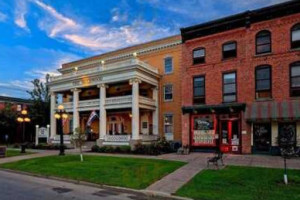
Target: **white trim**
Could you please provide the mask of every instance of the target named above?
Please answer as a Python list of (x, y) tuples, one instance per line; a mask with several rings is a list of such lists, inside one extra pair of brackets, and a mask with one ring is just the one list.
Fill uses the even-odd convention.
[[(181, 40), (176, 40), (176, 41), (164, 44), (162, 44), (146, 48), (138, 49), (140, 50), (135, 50), (122, 54), (120, 54), (116, 56), (109, 56), (96, 59), (92, 61), (81, 63), (83, 64), (78, 64), (70, 65), (73, 67), (69, 67), (63, 68), (58, 69), (59, 72), (71, 71), (76, 67), (81, 68), (88, 65), (99, 63), (101, 63), (102, 60), (109, 61), (113, 61), (121, 59), (133, 57), (133, 53), (135, 52), (139, 55), (146, 54), (154, 51), (158, 51), (163, 49), (179, 45), (182, 43)], [(111, 53), (113, 53), (112, 51)]]

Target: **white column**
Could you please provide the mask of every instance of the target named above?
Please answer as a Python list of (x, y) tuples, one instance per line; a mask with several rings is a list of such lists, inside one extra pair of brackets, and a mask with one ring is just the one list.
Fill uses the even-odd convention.
[(139, 126), (140, 122), (139, 117), (139, 83), (142, 82), (138, 79), (133, 79), (129, 81), (132, 86), (132, 139), (134, 140), (138, 140), (140, 139), (139, 134)]
[(158, 88), (156, 87), (154, 88), (153, 89), (153, 98), (155, 102), (155, 107), (156, 107), (152, 114), (153, 124), (153, 135), (158, 135), (159, 129), (159, 110), (158, 95)]
[(105, 105), (106, 95), (106, 90), (107, 86), (104, 84), (102, 84), (98, 86), (100, 89), (100, 124), (99, 122), (100, 128), (99, 126), (100, 134), (100, 138), (102, 141), (105, 137), (106, 133), (106, 129), (107, 117)]
[(79, 113), (78, 109), (79, 101), (79, 94), (81, 90), (80, 90), (76, 88), (72, 90), (73, 94), (73, 132), (75, 132), (75, 129), (79, 127), (80, 126), (79, 121)]
[(50, 101), (50, 125), (51, 127), (50, 132), (51, 130), (50, 138), (53, 139), (54, 139), (54, 138), (56, 134), (56, 131), (57, 127), (56, 129), (57, 124), (56, 123), (56, 119), (54, 115), (55, 115), (56, 103), (56, 94), (52, 92), (51, 94)]

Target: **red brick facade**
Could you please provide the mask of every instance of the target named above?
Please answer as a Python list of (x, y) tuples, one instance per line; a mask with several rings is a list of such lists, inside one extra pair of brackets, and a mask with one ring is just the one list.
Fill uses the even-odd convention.
[[(193, 77), (201, 75), (205, 77), (205, 105), (218, 105), (223, 103), (223, 72), (236, 71), (237, 87), (237, 102), (248, 104), (256, 101), (255, 96), (255, 67), (262, 65), (271, 65), (271, 81), (272, 101), (282, 101), (294, 99), (289, 95), (290, 81), (290, 64), (300, 60), (300, 50), (291, 50), (291, 29), (295, 24), (300, 23), (300, 13), (264, 21), (253, 23), (248, 27), (242, 27), (205, 36), (187, 40), (182, 44), (182, 72), (183, 76), (182, 87), (182, 106), (193, 106)], [(256, 47), (255, 42), (256, 34), (262, 30), (267, 30), (271, 32), (272, 49), (271, 53), (260, 55), (256, 55)], [(251, 125), (244, 120), (245, 112), (242, 112), (241, 129), (242, 133), (241, 135), (242, 153), (251, 153)], [(237, 41), (237, 54), (236, 58), (222, 60), (222, 45), (230, 41)], [(184, 114), (182, 118), (182, 123), (183, 131), (182, 140), (184, 144), (190, 144), (190, 118), (192, 114)], [(206, 49), (205, 64), (193, 64), (193, 49), (201, 47)]]

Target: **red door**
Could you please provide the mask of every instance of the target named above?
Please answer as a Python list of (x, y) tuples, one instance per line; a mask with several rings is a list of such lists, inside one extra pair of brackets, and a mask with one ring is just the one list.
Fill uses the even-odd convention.
[(229, 153), (240, 153), (241, 151), (241, 144), (240, 140), (241, 136), (240, 131), (240, 121), (237, 119), (229, 119), (227, 120), (220, 120), (220, 149), (222, 152)]

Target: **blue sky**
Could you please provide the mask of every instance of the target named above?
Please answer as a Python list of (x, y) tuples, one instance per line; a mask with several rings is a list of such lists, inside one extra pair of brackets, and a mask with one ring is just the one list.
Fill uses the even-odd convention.
[(172, 35), (179, 34), (179, 28), (208, 21), (247, 10), (282, 2), (287, 0), (0, 0), (0, 95), (27, 98), (26, 90), (30, 90), (32, 86), (30, 81), (36, 78), (43, 79), (46, 73), (57, 74), (56, 69), (60, 67), (62, 63), (68, 62), (139, 43)]

